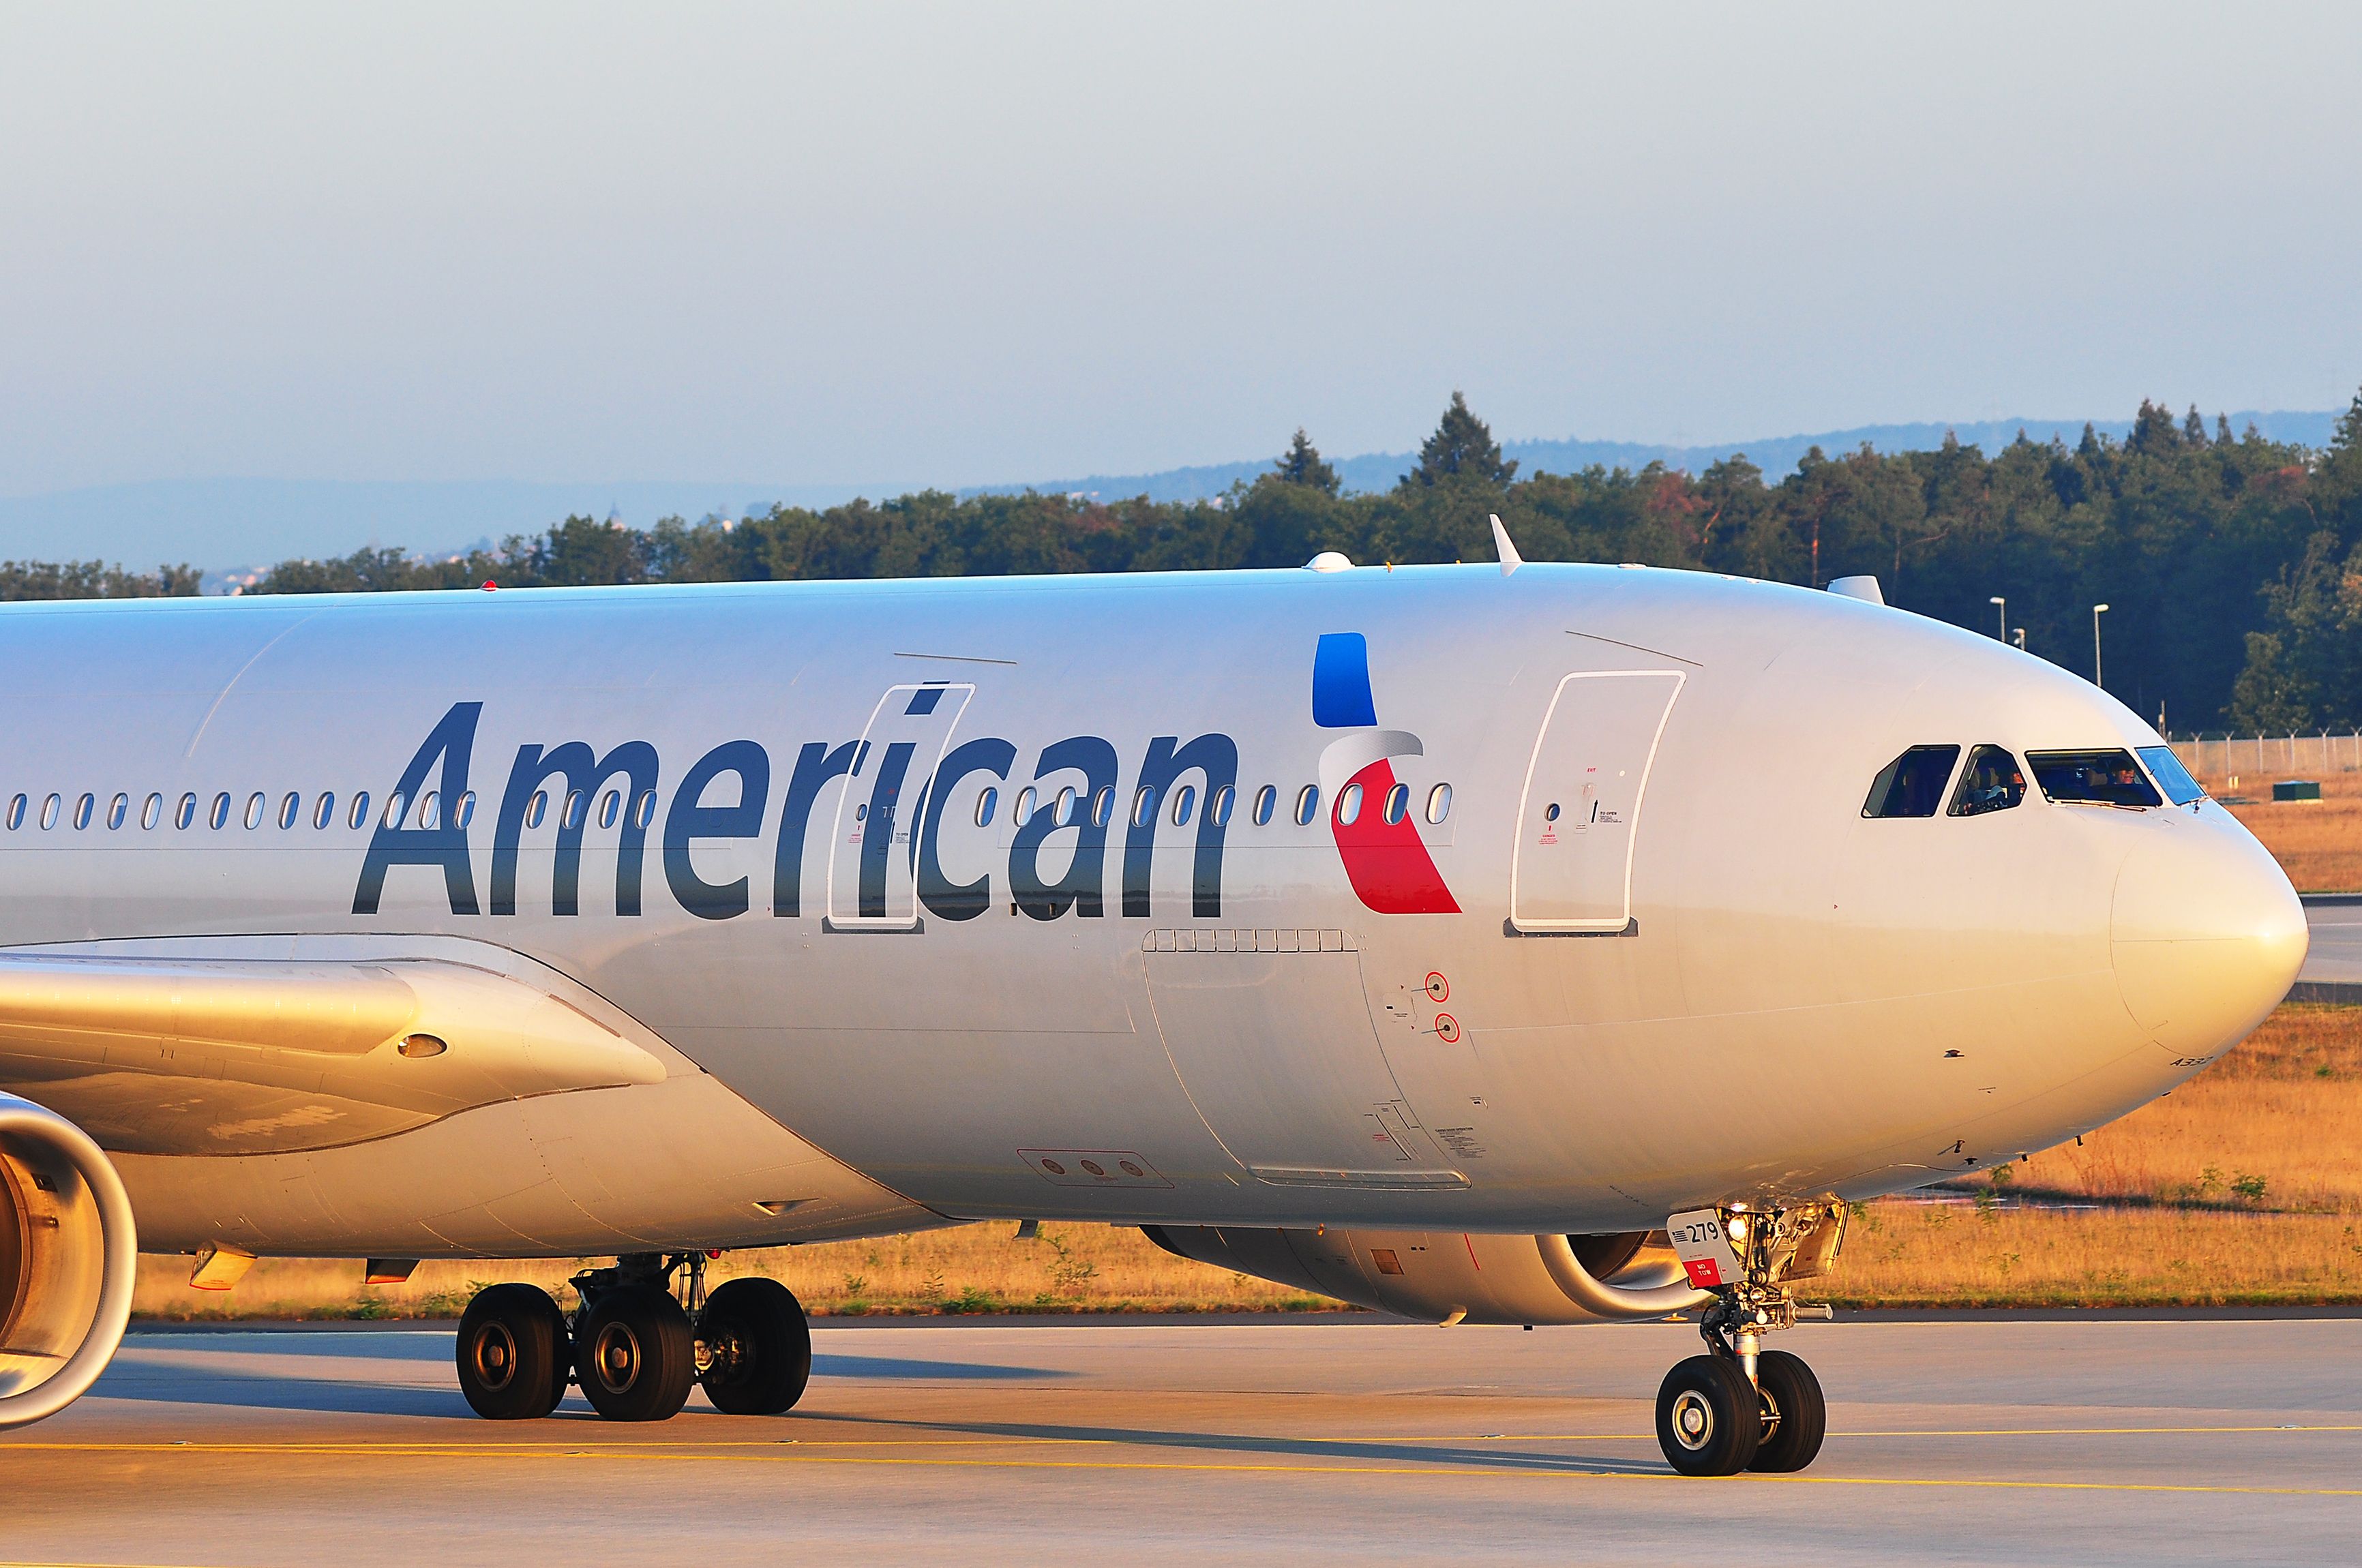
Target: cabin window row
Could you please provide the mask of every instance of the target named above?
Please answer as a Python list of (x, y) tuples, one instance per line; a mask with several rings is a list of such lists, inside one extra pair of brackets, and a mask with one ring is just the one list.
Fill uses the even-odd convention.
[[(1133, 827), (1146, 827), (1162, 809), (1174, 827), (1188, 826), (1198, 810), (1200, 797), (1196, 786), (1183, 782), (1165, 792), (1162, 801), (1155, 788), (1143, 785), (1134, 791), (1128, 816)], [(1054, 827), (1074, 826), (1080, 821), (1085, 803), (1076, 788), (1066, 787), (1044, 802), (1032, 786), (1021, 788), (1011, 803), (1011, 822), (1024, 827), (1039, 812), (1047, 811)], [(1350, 782), (1338, 795), (1331, 811), (1339, 825), (1351, 826), (1358, 821), (1366, 806), (1363, 785)], [(1411, 811), (1411, 790), (1407, 784), (1396, 782), (1378, 804), (1379, 814), (1388, 826), (1402, 823)], [(1297, 792), (1291, 807), (1291, 817), (1297, 826), (1309, 826), (1319, 815), (1321, 793), (1319, 786), (1308, 784)], [(1440, 825), (1448, 818), (1453, 797), (1450, 783), (1437, 783), (1428, 792), (1422, 812), (1428, 823)], [(1267, 784), (1256, 790), (1249, 813), (1253, 826), (1268, 825), (1278, 811), (1278, 787)], [(1218, 827), (1228, 827), (1234, 806), (1234, 790), (1226, 784), (1215, 790), (1205, 806), (1207, 819)], [(1088, 819), (1093, 826), (1106, 827), (1111, 820), (1117, 795), (1113, 786), (1102, 787), (1088, 801)], [(991, 826), (997, 812), (999, 790), (988, 787), (978, 795), (974, 820), (978, 827)], [(857, 806), (856, 821), (866, 813), (866, 806)]]
[(1860, 813), (1867, 818), (1919, 818), (1981, 815), (2018, 807), (2027, 794), (2027, 771), (2046, 799), (2055, 803), (2139, 809), (2188, 804), (2203, 797), (2203, 790), (2168, 746), (2142, 747), (2136, 751), (2118, 748), (2026, 753), (2025, 768), (2008, 750), (1994, 745), (1975, 745), (1953, 784), (1963, 747), (1932, 744), (1908, 748), (1884, 767), (1874, 779)]
[[(171, 812), (171, 826), (185, 831), (199, 824), (220, 831), (236, 823), (251, 831), (270, 823), (286, 831), (306, 822), (315, 830), (326, 830), (339, 823), (354, 831), (371, 825), (372, 797), (367, 790), (352, 794), (341, 812), (336, 792), (286, 792), (273, 804), (268, 792), (255, 791), (239, 798), (227, 790), (205, 799), (195, 792), (182, 793)], [(61, 793), (49, 793), (36, 807), (28, 793), (12, 795), (4, 814), (6, 830), (21, 830), (29, 819), (40, 831), (55, 830), (62, 823), (80, 832), (102, 823), (107, 830), (120, 831), (135, 820), (141, 830), (156, 830), (166, 818), (166, 797), (159, 791), (148, 794), (134, 812), (131, 793), (119, 791), (105, 801), (94, 792), (84, 792), (71, 801)], [(469, 828), (476, 813), (475, 792), (463, 793), (446, 819), (440, 792), (429, 790), (414, 802), (399, 791), (386, 799), (380, 823), (386, 828)], [(593, 812), (593, 805), (579, 790), (568, 792), (558, 812), (561, 827), (579, 830)], [(612, 829), (624, 815), (623, 792), (608, 789), (596, 801), (595, 814), (599, 826)], [(551, 812), (553, 796), (542, 790), (528, 801), (524, 826), (538, 828)], [(654, 820), (656, 791), (645, 790), (633, 803), (629, 820), (643, 830)]]
[[(226, 829), (234, 820), (251, 831), (270, 822), (287, 831), (308, 820), (311, 828), (326, 831), (340, 820), (352, 831), (370, 825), (372, 800), (368, 790), (353, 794), (340, 814), (334, 790), (310, 797), (290, 790), (273, 806), (268, 792), (253, 791), (240, 801), (230, 791), (219, 791), (207, 802), (197, 792), (182, 793), (171, 814), (173, 827)], [(20, 830), (30, 817), (43, 832), (67, 822), (78, 832), (102, 821), (108, 830), (122, 830), (133, 818), (131, 794), (118, 791), (101, 808), (96, 792), (83, 792), (68, 807), (64, 794), (50, 793), (35, 809), (28, 793), (12, 796), (4, 815), (7, 830)], [(523, 814), (525, 829), (540, 828), (556, 805), (560, 828), (579, 831), (594, 816), (599, 827), (612, 830), (625, 814), (622, 791), (610, 789), (593, 802), (579, 790), (568, 790), (560, 803), (547, 790), (535, 791)], [(411, 801), (399, 791), (386, 799), (381, 825), (390, 828), (469, 828), (476, 812), (475, 792), (463, 793), (446, 823), (440, 793), (430, 790), (417, 801), (414, 824)], [(1162, 809), (1175, 827), (1188, 826), (1200, 807), (1198, 786), (1183, 782), (1163, 793), (1144, 785), (1135, 791), (1130, 811), (1132, 826), (1145, 826)], [(1044, 803), (1033, 786), (1020, 790), (1010, 810), (1015, 825), (1023, 826), (1046, 809), (1055, 828), (1077, 824), (1086, 805), (1076, 788), (1067, 786)], [(1340, 791), (1330, 810), (1339, 825), (1353, 826), (1367, 807), (1362, 784), (1351, 783)], [(1376, 808), (1386, 825), (1399, 824), (1411, 812), (1410, 786), (1396, 781)], [(1430, 825), (1446, 822), (1452, 804), (1452, 786), (1439, 782), (1427, 792), (1422, 813)], [(1290, 814), (1298, 826), (1308, 826), (1319, 815), (1321, 790), (1307, 784), (1294, 797)], [(1278, 789), (1266, 783), (1255, 792), (1250, 812), (1254, 826), (1267, 825), (1277, 812)], [(1227, 826), (1232, 815), (1234, 790), (1227, 784), (1215, 790), (1204, 811), (1214, 826)], [(152, 832), (164, 821), (166, 797), (152, 791), (138, 804), (138, 826)], [(1116, 791), (1104, 786), (1087, 802), (1090, 823), (1103, 828), (1112, 820)], [(639, 829), (648, 828), (655, 814), (656, 792), (650, 789), (631, 801), (629, 822)], [(979, 827), (992, 824), (999, 791), (987, 788), (977, 799), (975, 820)], [(855, 820), (866, 818), (867, 804), (855, 804)]]

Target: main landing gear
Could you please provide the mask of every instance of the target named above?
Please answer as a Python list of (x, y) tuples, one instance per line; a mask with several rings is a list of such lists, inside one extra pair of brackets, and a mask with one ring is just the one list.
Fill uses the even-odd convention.
[(712, 1406), (727, 1414), (772, 1415), (792, 1408), (805, 1389), (811, 1364), (809, 1328), (802, 1309), (786, 1286), (765, 1277), (734, 1278), (706, 1293), (703, 1253), (625, 1254), (611, 1268), (586, 1271), (570, 1281), (582, 1301), (570, 1324), (547, 1292), (527, 1284), (499, 1284), (478, 1293), (462, 1317), (456, 1353), (459, 1384), (470, 1407), (488, 1419), (535, 1419), (554, 1410), (570, 1381), (578, 1383), (593, 1408), (608, 1419), (639, 1421), (667, 1419), (682, 1409), (693, 1385), (702, 1385)]
[[(1656, 1399), (1656, 1424), (1661, 1448), (1676, 1472), (1699, 1476), (1801, 1471), (1817, 1455), (1826, 1434), (1826, 1404), (1818, 1380), (1803, 1359), (1785, 1352), (1760, 1350), (1761, 1335), (1806, 1319), (1832, 1317), (1830, 1308), (1796, 1303), (1789, 1282), (1824, 1273), (1842, 1242), (1843, 1205), (1821, 1204), (1783, 1210), (1736, 1209), (1675, 1217), (1676, 1245), (1695, 1278), (1704, 1261), (1717, 1296), (1698, 1324), (1709, 1352), (1680, 1362), (1668, 1373)], [(1689, 1220), (1697, 1233), (1683, 1239), (1681, 1222)], [(1708, 1256), (1693, 1262), (1693, 1251)]]

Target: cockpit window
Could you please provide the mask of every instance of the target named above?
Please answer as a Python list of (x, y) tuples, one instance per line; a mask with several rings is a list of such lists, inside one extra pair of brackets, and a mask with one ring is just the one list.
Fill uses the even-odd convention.
[(1958, 745), (1912, 746), (1879, 773), (1861, 811), (1865, 818), (1927, 818), (1937, 815), (1942, 805), (1944, 790), (1961, 751)]
[(1953, 816), (1970, 816), (2014, 808), (2022, 802), (2025, 790), (2025, 780), (2016, 760), (2007, 750), (1985, 744), (1973, 749), (1948, 812)]
[(2170, 802), (2178, 807), (2203, 798), (2205, 792), (2180, 762), (2169, 746), (2138, 747), (2138, 755)]
[(2123, 807), (2157, 807), (2164, 802), (2127, 750), (2028, 753), (2027, 762), (2046, 797), (2057, 802), (2109, 804)]

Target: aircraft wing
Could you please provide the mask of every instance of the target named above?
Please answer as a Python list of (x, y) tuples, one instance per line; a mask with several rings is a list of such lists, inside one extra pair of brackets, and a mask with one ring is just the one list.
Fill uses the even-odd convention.
[(70, 1117), (106, 1149), (131, 1153), (237, 1154), (318, 1148), (384, 1136), (490, 1101), (568, 1090), (662, 1081), (666, 1064), (575, 1006), (523, 979), (446, 959), (298, 960), (90, 956), (0, 953), (0, 1086)]

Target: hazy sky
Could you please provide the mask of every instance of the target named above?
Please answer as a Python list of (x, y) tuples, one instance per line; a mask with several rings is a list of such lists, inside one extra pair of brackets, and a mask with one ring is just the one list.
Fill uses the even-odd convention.
[(2342, 407), (2362, 381), (2362, 10), (2344, 6), (0, 6), (0, 493), (199, 474), (390, 480), (686, 478), (959, 483), (1153, 469), (1276, 451), (1298, 423), (1337, 454), (1414, 445), (1456, 385), (1505, 436), (1702, 440), (1902, 420), (2123, 413), (2146, 394), (2216, 409)]

